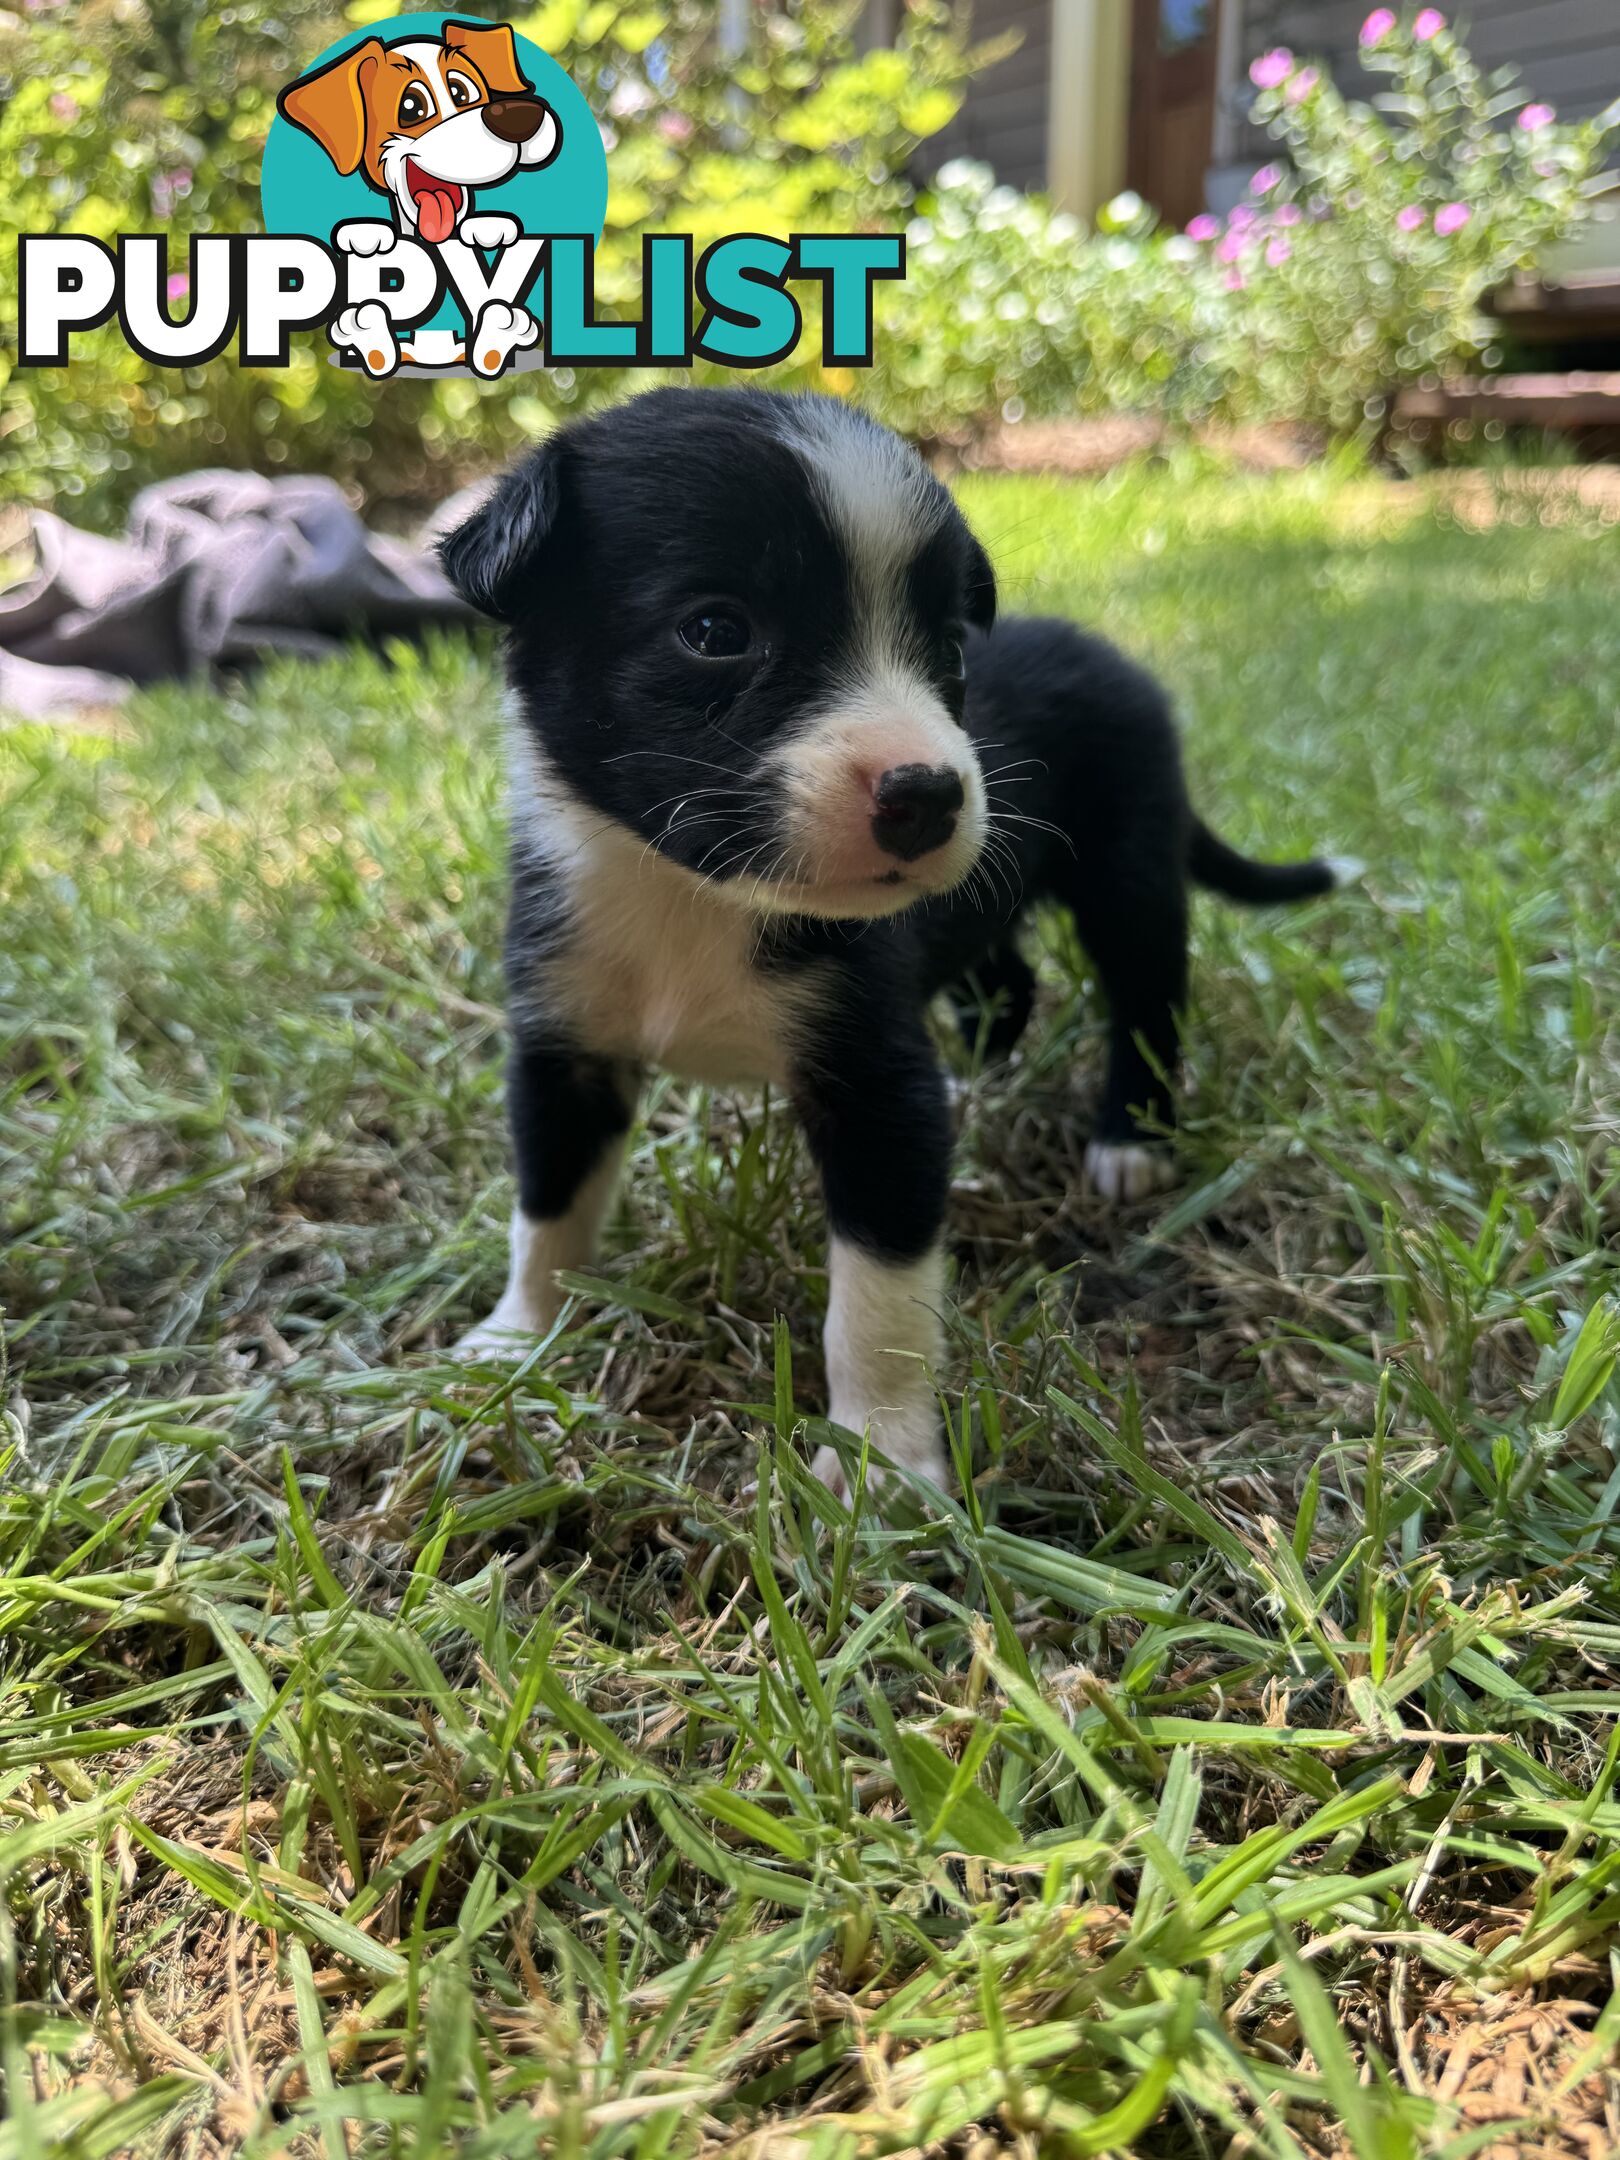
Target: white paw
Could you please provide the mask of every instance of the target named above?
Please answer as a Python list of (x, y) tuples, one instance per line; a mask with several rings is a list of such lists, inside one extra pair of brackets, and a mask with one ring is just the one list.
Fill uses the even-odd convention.
[(468, 344), (469, 358), (474, 371), (482, 376), (495, 377), (504, 369), (514, 351), (532, 346), (539, 337), (539, 325), (526, 309), (498, 300), (489, 300), (482, 309)]
[(1359, 881), (1365, 873), (1367, 866), (1363, 860), (1352, 856), (1329, 856), (1324, 859), (1333, 876), (1336, 890)]
[(850, 1484), (837, 1451), (831, 1445), (823, 1445), (813, 1457), (810, 1466), (811, 1474), (836, 1497), (848, 1506), (851, 1496)]
[(507, 1307), (503, 1301), (485, 1320), (466, 1332), (453, 1346), (452, 1355), (459, 1360), (472, 1363), (517, 1363), (528, 1354), (545, 1329), (539, 1316)]
[(521, 236), (522, 228), (516, 217), (499, 213), (480, 213), (463, 218), (458, 237), (475, 247), (490, 248), (504, 247), (512, 244)]
[(333, 244), (342, 252), (362, 256), (372, 256), (391, 249), (399, 236), (392, 222), (377, 220), (353, 220), (340, 225), (333, 232)]
[(370, 301), (343, 309), (333, 323), (329, 333), (334, 346), (353, 351), (371, 376), (380, 379), (393, 373), (399, 362), (399, 350), (388, 314), (380, 302)]
[[(868, 1418), (834, 1409), (829, 1420), (854, 1435), (869, 1432), (872, 1453), (867, 1474), (867, 1493), (881, 1504), (886, 1489), (892, 1490), (913, 1479), (945, 1491), (950, 1469), (940, 1435), (937, 1414), (931, 1399), (926, 1406), (873, 1410)], [(852, 1494), (852, 1477), (831, 1444), (821, 1447), (811, 1461), (812, 1474), (848, 1505)], [(881, 1454), (895, 1467), (890, 1471), (877, 1459)]]
[(1174, 1164), (1165, 1150), (1133, 1143), (1118, 1144), (1092, 1140), (1087, 1146), (1084, 1171), (1092, 1187), (1103, 1199), (1131, 1202), (1143, 1199), (1174, 1180)]

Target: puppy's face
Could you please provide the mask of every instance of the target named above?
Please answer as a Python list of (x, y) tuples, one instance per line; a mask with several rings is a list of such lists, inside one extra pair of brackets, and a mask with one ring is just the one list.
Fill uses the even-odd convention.
[(368, 40), (288, 88), (278, 101), (284, 115), (323, 145), (341, 173), (360, 171), (373, 188), (393, 197), (402, 229), (436, 245), (451, 237), (469, 205), (472, 188), (499, 184), (519, 169), (546, 165), (561, 145), (555, 116), (522, 75), (511, 28), (449, 22), (441, 39)]
[(506, 477), (486, 506), (444, 544), (446, 569), (466, 597), (511, 625), (510, 665), (521, 708), (552, 782), (585, 809), (749, 905), (784, 913), (860, 918), (888, 914), (958, 883), (975, 865), (987, 833), (983, 777), (962, 721), (964, 637), (994, 616), (990, 566), (948, 495), (905, 444), (835, 400), (744, 391), (658, 391), (565, 431)]

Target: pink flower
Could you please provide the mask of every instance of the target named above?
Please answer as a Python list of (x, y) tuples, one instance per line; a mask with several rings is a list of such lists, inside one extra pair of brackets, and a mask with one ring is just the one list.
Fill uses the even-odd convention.
[(1396, 26), (1396, 17), (1392, 10), (1385, 6), (1373, 10), (1365, 20), (1360, 30), (1360, 44), (1365, 47), (1377, 46)]
[(1249, 72), (1251, 81), (1260, 89), (1276, 89), (1287, 81), (1294, 71), (1294, 56), (1289, 49), (1278, 46), (1259, 56), (1251, 65)]
[(1288, 83), (1285, 92), (1285, 99), (1290, 104), (1297, 105), (1304, 102), (1317, 87), (1321, 79), (1319, 70), (1313, 67), (1307, 67), (1300, 70)]
[(1273, 214), (1275, 224), (1281, 227), (1292, 227), (1302, 223), (1303, 213), (1297, 204), (1286, 202), (1277, 206)]
[(169, 276), (166, 283), (166, 295), (171, 302), (186, 297), (190, 290), (189, 276), (185, 273), (176, 273)]
[(1283, 236), (1273, 237), (1266, 248), (1266, 262), (1272, 267), (1278, 267), (1291, 257), (1293, 250), (1291, 242)]
[(1435, 213), (1434, 226), (1436, 233), (1444, 237), (1460, 230), (1470, 222), (1472, 215), (1471, 208), (1466, 204), (1455, 202), (1443, 206)]
[(1523, 130), (1534, 131), (1551, 125), (1556, 116), (1553, 108), (1543, 103), (1532, 103), (1523, 108), (1519, 116), (1518, 125)]
[(1446, 18), (1436, 7), (1425, 7), (1418, 13), (1413, 26), (1413, 36), (1419, 42), (1429, 42), (1446, 27)]
[(1410, 204), (1405, 206), (1398, 212), (1396, 222), (1402, 232), (1413, 232), (1424, 226), (1427, 221), (1426, 211), (1418, 205)]
[(1244, 251), (1244, 243), (1241, 233), (1229, 232), (1222, 240), (1216, 251), (1217, 257), (1222, 263), (1232, 264), (1240, 259)]
[(80, 108), (76, 100), (68, 94), (59, 92), (52, 95), (49, 101), (50, 109), (54, 117), (69, 124), (79, 116)]
[(1229, 215), (1228, 223), (1231, 231), (1240, 234), (1245, 233), (1253, 227), (1257, 220), (1257, 213), (1251, 206), (1240, 204), (1235, 206)]
[(1217, 238), (1221, 231), (1220, 220), (1206, 212), (1194, 217), (1185, 228), (1187, 236), (1197, 242), (1205, 243)]
[(683, 114), (671, 110), (661, 115), (657, 123), (658, 131), (667, 141), (682, 142), (689, 140), (693, 132), (693, 123)]
[(1246, 281), (1240, 270), (1232, 269), (1226, 273), (1223, 283), (1228, 291), (1239, 291), (1245, 289)]
[(1257, 196), (1269, 193), (1279, 185), (1283, 176), (1281, 169), (1275, 165), (1267, 165), (1255, 172), (1250, 183), (1250, 191)]

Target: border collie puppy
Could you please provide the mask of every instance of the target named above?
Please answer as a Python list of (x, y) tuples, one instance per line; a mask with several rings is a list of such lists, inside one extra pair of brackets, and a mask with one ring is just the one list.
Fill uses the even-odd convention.
[[(1109, 999), (1112, 1048), (1087, 1171), (1102, 1195), (1131, 1201), (1159, 1183), (1185, 981), (1188, 878), (1248, 902), (1317, 895), (1336, 882), (1329, 864), (1257, 865), (1224, 846), (1190, 811), (1166, 697), (1146, 673), (1064, 621), (997, 620), (993, 569), (951, 498), (908, 445), (837, 400), (745, 390), (661, 389), (564, 428), (520, 461), (441, 547), (446, 572), (465, 598), (507, 626), (512, 779), (508, 1104), (518, 1172), (507, 1287), (494, 1311), (460, 1346), (470, 1357), (510, 1356), (557, 1317), (556, 1271), (589, 1262), (612, 1194), (642, 1070), (653, 1064), (704, 1082), (773, 1082), (794, 1101), (819, 1171), (831, 1230), (826, 1353), (831, 1418), (910, 1472), (942, 1484), (945, 1471), (931, 1378), (942, 1352), (943, 1243), (951, 1142), (946, 1089), (925, 1016), (935, 993), (953, 990), (971, 1031), (981, 1009), (969, 981), (993, 1002), (992, 1047), (1009, 1048), (1030, 1016), (1035, 981), (1015, 942), (1023, 910), (1042, 899), (1068, 906)], [(831, 1488), (848, 1491), (838, 1455), (824, 1447), (813, 1467)]]

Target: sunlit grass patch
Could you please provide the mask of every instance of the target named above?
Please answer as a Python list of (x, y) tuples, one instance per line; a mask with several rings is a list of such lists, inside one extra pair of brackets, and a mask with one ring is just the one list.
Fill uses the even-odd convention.
[(1620, 1838), (1613, 1714), (1620, 1631), (1616, 1353), (1616, 537), (1593, 518), (1465, 531), (1404, 492), (1169, 472), (1086, 486), (976, 479), (964, 495), (1019, 601), (1100, 623), (1175, 684), (1199, 804), (1239, 844), (1280, 855), (1323, 846), (1369, 863), (1361, 887), (1276, 916), (1199, 903), (1181, 1183), (1155, 1210), (1110, 1217), (1079, 1182), (1101, 1040), (1086, 964), (1062, 922), (1041, 923), (1041, 1020), (1008, 1069), (963, 1058), (950, 1415), (973, 1485), (909, 1526), (853, 1525), (803, 1472), (820, 1390), (821, 1228), (784, 1106), (658, 1084), (647, 1098), (609, 1247), (557, 1341), (507, 1381), (468, 1378), (444, 1348), (498, 1284), (508, 1191), (499, 1104), (500, 787), (491, 656), (459, 646), (139, 698), (116, 731), (0, 733), (0, 1290), (8, 1360), (0, 1499), (0, 1956), (9, 2152), (897, 2152), (1465, 2154), (1481, 2139), (1585, 2160), (1612, 2140)]

